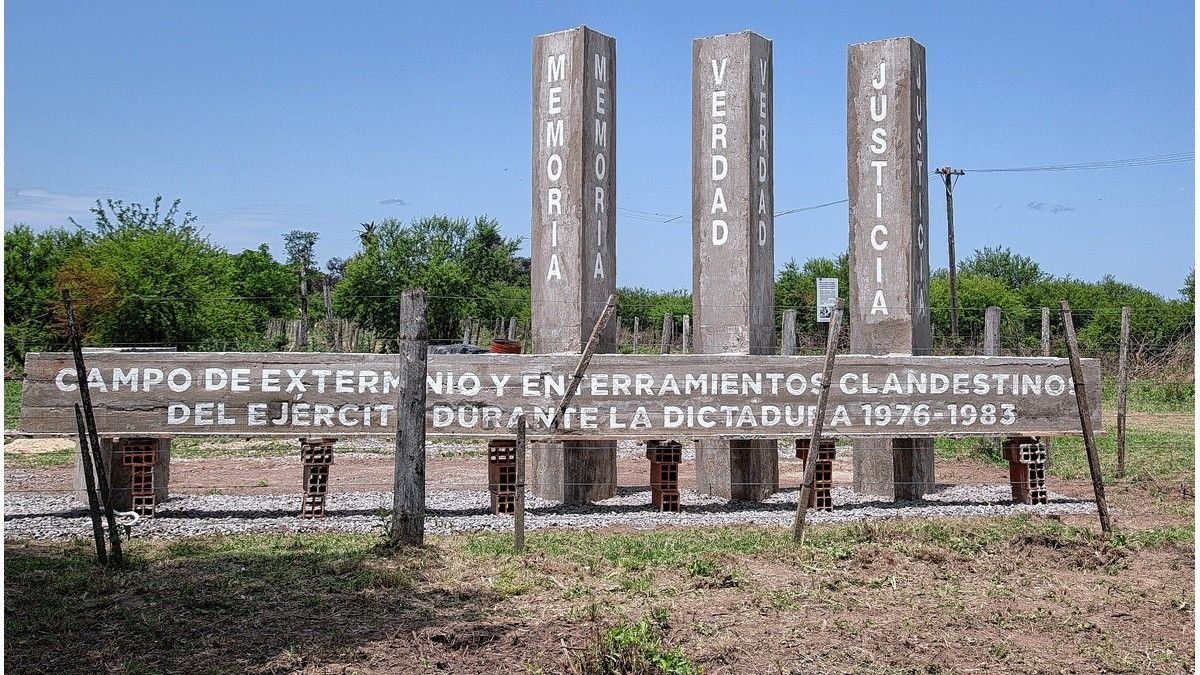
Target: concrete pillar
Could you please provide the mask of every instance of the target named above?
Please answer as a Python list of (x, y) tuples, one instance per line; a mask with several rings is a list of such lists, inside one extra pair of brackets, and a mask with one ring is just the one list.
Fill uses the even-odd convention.
[[(533, 44), (532, 233), (531, 247), (532, 261), (531, 281), (533, 342), (536, 353), (581, 352), (609, 297), (616, 290), (615, 241), (616, 56), (614, 39), (585, 27), (537, 36)], [(538, 497), (574, 504), (612, 497), (616, 491), (616, 443), (612, 441), (533, 442), (532, 447), (532, 489)], [(616, 352), (617, 324), (608, 323), (596, 352)]]
[[(159, 503), (165, 502), (169, 496), (168, 492), (170, 468), (171, 438), (101, 438), (101, 454), (111, 493), (111, 497), (114, 510), (121, 511), (132, 511), (133, 503), (132, 494), (135, 468), (123, 462), (119, 450), (123, 444), (139, 445), (150, 443), (156, 448), (156, 459), (153, 469), (153, 488), (155, 501)], [(75, 498), (82, 504), (87, 504), (87, 497), (80, 446), (77, 440), (75, 447), (75, 465), (72, 486)]]
[[(694, 353), (773, 354), (775, 350), (773, 224), (773, 61), (771, 40), (748, 31), (696, 39), (693, 44), (692, 118), (693, 324)], [(732, 499), (760, 501), (778, 489), (778, 443), (774, 440), (715, 439), (696, 442), (697, 487), (700, 492)]]
[[(848, 172), (850, 227), (849, 317), (851, 352), (863, 354), (930, 354), (932, 345), (928, 300), (928, 174), (925, 103), (925, 48), (910, 37), (849, 45), (848, 54)], [(918, 499), (934, 487), (933, 443), (931, 439), (854, 438), (854, 490), (878, 496), (905, 500)]]

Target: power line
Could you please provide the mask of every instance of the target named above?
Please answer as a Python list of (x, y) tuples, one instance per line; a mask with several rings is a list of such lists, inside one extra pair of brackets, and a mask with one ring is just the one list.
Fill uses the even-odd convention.
[[(1075, 163), (1010, 167), (997, 167), (955, 170), (969, 173), (1061, 172), (1141, 167), (1189, 162), (1194, 161), (1195, 155), (1194, 151), (1183, 152), (1132, 158)], [(637, 220), (662, 223), (674, 222), (687, 217), (686, 214), (673, 214), (647, 211), (618, 206), (617, 211), (627, 217)], [(848, 203), (848, 198), (775, 212), (774, 217), (778, 217)], [(938, 171), (929, 171), (930, 178)]]
[(1080, 163), (1016, 167), (964, 169), (972, 173), (1024, 172), (1069, 171), (1137, 167), (1179, 163), (1186, 162), (1194, 160), (1194, 151), (1144, 157)]

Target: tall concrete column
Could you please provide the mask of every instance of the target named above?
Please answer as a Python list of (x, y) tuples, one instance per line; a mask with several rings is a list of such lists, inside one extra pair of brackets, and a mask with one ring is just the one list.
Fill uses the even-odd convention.
[[(692, 177), (694, 353), (773, 354), (775, 349), (774, 306), (773, 165), (773, 68), (771, 40), (748, 31), (696, 39), (693, 44), (692, 139)], [(760, 501), (778, 489), (778, 445), (776, 440), (716, 439), (697, 442), (696, 466), (698, 491), (727, 498)]]
[[(848, 174), (850, 229), (849, 323), (851, 352), (865, 354), (929, 354), (932, 346), (928, 298), (928, 185), (925, 48), (910, 37), (849, 45), (848, 56)], [(934, 487), (933, 443), (931, 439), (891, 438), (876, 439), (854, 438), (854, 490), (895, 499), (918, 499)]]
[[(532, 213), (531, 328), (536, 353), (581, 352), (609, 297), (616, 290), (615, 241), (615, 150), (616, 144), (615, 39), (585, 27), (536, 36), (533, 47)], [(532, 444), (532, 484), (538, 497), (579, 504), (616, 495), (616, 443), (612, 441), (569, 441)], [(616, 352), (617, 325), (609, 322), (596, 352)]]

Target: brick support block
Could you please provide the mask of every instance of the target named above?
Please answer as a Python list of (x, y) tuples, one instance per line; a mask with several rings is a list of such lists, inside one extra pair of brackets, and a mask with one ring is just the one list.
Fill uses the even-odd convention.
[(1012, 498), (1015, 503), (1032, 504), (1045, 504), (1049, 501), (1046, 483), (1046, 472), (1048, 457), (1046, 445), (1034, 437), (1010, 437), (1004, 439), (1002, 446), (1004, 456), (1009, 462), (1009, 473), (1012, 492)]
[(333, 461), (336, 438), (300, 438), (302, 469), (302, 501), (299, 518), (323, 518), (326, 514), (326, 500), (331, 466)]
[[(130, 437), (126, 438), (100, 438), (102, 456), (111, 492), (111, 502), (115, 511), (135, 511), (144, 516), (152, 516), (157, 504), (167, 501), (170, 470), (171, 438)], [(86, 505), (87, 496), (82, 465), (80, 447), (77, 442), (75, 450), (75, 468), (72, 485), (76, 499)]]
[(516, 482), (517, 467), (516, 462), (516, 440), (500, 439), (491, 439), (488, 445), (488, 480), (492, 511), (497, 514), (510, 514), (515, 512)]
[(678, 484), (678, 468), (682, 458), (682, 445), (677, 441), (646, 441), (646, 456), (650, 461), (650, 480), (652, 504), (663, 512), (677, 512), (681, 509)]
[[(809, 496), (809, 507), (817, 510), (831, 511), (833, 507), (832, 489), (833, 481), (833, 463), (836, 453), (836, 442), (832, 439), (821, 439), (817, 454), (814, 487)], [(795, 443), (796, 457), (801, 460), (802, 466), (806, 466), (810, 456), (811, 444), (811, 438), (796, 438)]]

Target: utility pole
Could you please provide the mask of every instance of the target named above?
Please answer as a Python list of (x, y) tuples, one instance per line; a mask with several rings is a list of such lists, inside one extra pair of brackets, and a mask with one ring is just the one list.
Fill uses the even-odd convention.
[(307, 270), (302, 268), (299, 273), (300, 297), (300, 311), (299, 338), (297, 348), (302, 351), (307, 351), (309, 345), (308, 334), (309, 330), (308, 319), (308, 299)]
[(956, 181), (955, 177), (965, 175), (963, 170), (945, 166), (937, 169), (936, 173), (942, 176), (945, 187), (947, 218), (948, 262), (951, 322), (951, 335), (955, 351), (958, 350), (959, 331), (957, 289), (957, 278), (955, 247), (953, 197), (953, 186)]

